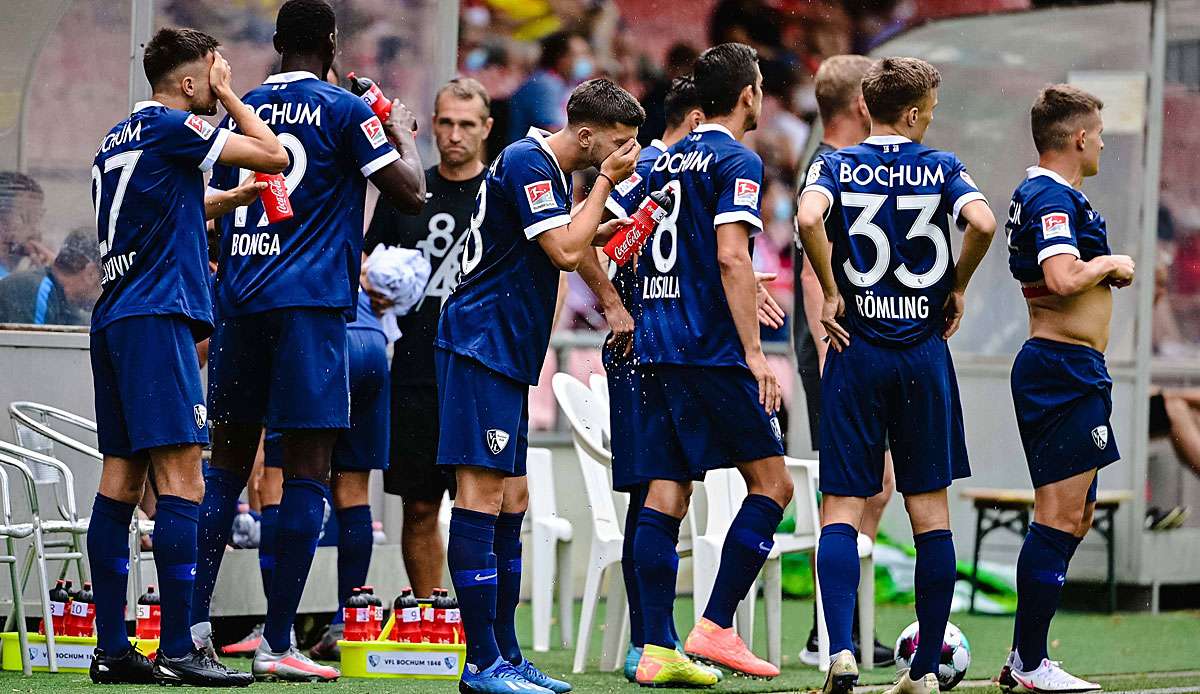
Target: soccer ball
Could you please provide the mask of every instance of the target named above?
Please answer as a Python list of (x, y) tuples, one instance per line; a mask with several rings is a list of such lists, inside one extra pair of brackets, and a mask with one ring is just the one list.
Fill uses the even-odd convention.
[[(964, 634), (953, 624), (947, 622), (941, 655), (936, 673), (939, 681), (941, 691), (948, 691), (962, 681), (971, 662), (970, 645)], [(900, 635), (895, 646), (896, 667), (901, 669), (909, 667), (917, 648), (919, 637), (919, 622), (912, 622)]]

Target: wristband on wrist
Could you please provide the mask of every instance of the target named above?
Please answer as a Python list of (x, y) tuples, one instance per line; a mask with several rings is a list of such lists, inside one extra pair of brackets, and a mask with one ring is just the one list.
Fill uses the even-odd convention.
[(615, 189), (616, 185), (615, 181), (608, 175), (600, 171), (599, 176), (607, 180), (610, 184), (611, 188)]

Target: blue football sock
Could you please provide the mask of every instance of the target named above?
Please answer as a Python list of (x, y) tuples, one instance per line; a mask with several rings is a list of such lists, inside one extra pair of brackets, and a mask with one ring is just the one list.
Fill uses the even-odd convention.
[(644, 636), (644, 643), (674, 649), (676, 638), (673, 633), (673, 610), (679, 559), (676, 548), (681, 520), (645, 506), (640, 513), (634, 545), (637, 578), (640, 588)]
[(201, 505), (197, 537), (197, 569), (193, 591), (191, 625), (209, 621), (209, 609), (222, 558), (231, 535), (233, 520), (236, 514), (238, 497), (246, 482), (236, 473), (210, 465), (205, 471), (205, 495)]
[(291, 646), (291, 631), (297, 607), (303, 593), (321, 529), (327, 486), (317, 480), (302, 478), (292, 478), (283, 482), (283, 493), (280, 505), (277, 536), (276, 567), (272, 582), (263, 634), (272, 651), (278, 653), (288, 650)]
[(344, 618), (342, 609), (354, 588), (363, 586), (366, 582), (373, 549), (373, 536), (371, 510), (370, 505), (360, 505), (337, 510), (338, 534), (338, 601), (339, 607), (332, 622), (334, 624), (341, 623)]
[(1035, 522), (1030, 525), (1017, 561), (1017, 580), (1018, 600), (1016, 621), (1017, 625), (1014, 640), (1024, 671), (1035, 670), (1047, 656), (1047, 642), (1049, 627), (1057, 608), (1069, 563), (1081, 539), (1064, 531)]
[(86, 542), (93, 585), (97, 646), (110, 656), (120, 656), (130, 648), (124, 614), (129, 566), (129, 528), (135, 507), (106, 497), (98, 493), (95, 498)]
[(153, 537), (155, 562), (161, 593), (161, 622), (160, 651), (170, 657), (181, 657), (193, 649), (189, 622), (196, 570), (197, 538), (199, 504), (176, 496), (166, 495), (158, 497)]
[(496, 615), (493, 630), (501, 655), (512, 664), (520, 664), (522, 656), (515, 631), (515, 613), (519, 600), (521, 581), (521, 546), (520, 534), (524, 513), (502, 513), (497, 518), (494, 536), (494, 550), (498, 575)]
[(500, 655), (493, 627), (496, 618), (498, 582), (497, 559), (493, 551), (498, 516), (456, 507), (452, 511), (447, 549), (447, 561), (459, 606), (466, 639), (466, 661), (482, 670), (492, 665)]
[(747, 496), (731, 524), (724, 540), (721, 559), (711, 595), (703, 616), (722, 628), (731, 628), (738, 604), (746, 596), (753, 585), (774, 544), (773, 536), (783, 516), (783, 509), (770, 497), (755, 494)]
[(916, 613), (919, 624), (919, 637), (917, 649), (912, 659), (909, 675), (914, 680), (918, 680), (926, 674), (937, 671), (941, 655), (946, 625), (949, 617), (956, 578), (955, 552), (951, 532), (948, 528), (924, 532), (914, 536), (916, 555), (914, 578), (916, 602)]
[(630, 643), (638, 648), (644, 645), (644, 634), (642, 622), (642, 609), (639, 586), (636, 575), (634, 553), (634, 545), (639, 515), (647, 490), (645, 485), (641, 485), (630, 492), (627, 511), (625, 519), (622, 558), (621, 562), (623, 579), (626, 591), (630, 620)]
[(260, 527), (259, 562), (264, 597), (268, 597), (273, 576), (275, 561), (279, 515), (279, 505), (263, 506), (261, 514)]
[(821, 594), (823, 610), (829, 634), (831, 655), (846, 650), (854, 651), (852, 629), (860, 571), (857, 543), (857, 529), (843, 522), (823, 526), (819, 542), (817, 561), (817, 572)]

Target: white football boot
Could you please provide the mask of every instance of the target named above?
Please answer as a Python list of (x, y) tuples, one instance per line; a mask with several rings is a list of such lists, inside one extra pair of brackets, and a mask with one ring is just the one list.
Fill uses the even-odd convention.
[(1014, 667), (1011, 671), (1012, 678), (1025, 689), (1040, 694), (1051, 694), (1101, 691), (1101, 685), (1083, 680), (1063, 670), (1059, 662), (1043, 659), (1039, 667), (1032, 671), (1026, 672)]
[(939, 690), (939, 683), (935, 673), (927, 673), (918, 680), (913, 680), (910, 676), (910, 669), (904, 669), (899, 674), (899, 680), (890, 688), (885, 690), (884, 694), (937, 694)]

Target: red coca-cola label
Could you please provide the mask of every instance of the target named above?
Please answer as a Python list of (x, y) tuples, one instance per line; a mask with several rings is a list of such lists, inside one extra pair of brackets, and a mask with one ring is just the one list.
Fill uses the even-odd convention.
[(256, 181), (266, 182), (267, 186), (260, 195), (269, 223), (276, 223), (293, 217), (293, 212), (288, 195), (285, 178), (282, 174), (273, 174), (255, 173)]

